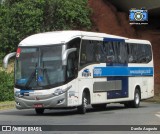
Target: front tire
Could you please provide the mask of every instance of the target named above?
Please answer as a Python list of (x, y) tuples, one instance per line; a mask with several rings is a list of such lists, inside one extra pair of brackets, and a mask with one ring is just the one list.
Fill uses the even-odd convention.
[(37, 115), (42, 115), (44, 113), (44, 109), (42, 108), (35, 108), (35, 111)]
[(82, 98), (82, 105), (77, 107), (78, 112), (81, 114), (85, 114), (86, 113), (86, 109), (88, 104), (88, 101), (85, 93), (83, 93)]
[(94, 109), (98, 109), (102, 110), (106, 109), (106, 105), (108, 104), (92, 104), (92, 106)]
[(138, 108), (140, 104), (140, 99), (141, 99), (140, 95), (140, 91), (137, 89), (136, 88), (134, 95), (134, 99), (131, 103), (132, 107), (134, 108)]

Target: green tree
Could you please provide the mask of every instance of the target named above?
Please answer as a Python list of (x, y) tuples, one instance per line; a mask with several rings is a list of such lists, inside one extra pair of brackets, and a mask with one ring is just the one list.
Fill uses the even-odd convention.
[(9, 101), (14, 99), (14, 93), (13, 89), (14, 85), (13, 87), (14, 83), (14, 77), (13, 73), (7, 73), (4, 71), (0, 71), (0, 77), (1, 75), (0, 80), (0, 101), (7, 101), (8, 100)]
[(91, 28), (90, 14), (91, 12), (90, 8), (88, 6), (88, 0), (6, 0), (1, 4), (0, 5), (0, 60), (4, 55), (4, 54), (15, 51), (19, 42), (26, 37), (32, 34), (41, 32), (50, 31), (61, 30), (76, 29), (80, 29), (87, 30)]

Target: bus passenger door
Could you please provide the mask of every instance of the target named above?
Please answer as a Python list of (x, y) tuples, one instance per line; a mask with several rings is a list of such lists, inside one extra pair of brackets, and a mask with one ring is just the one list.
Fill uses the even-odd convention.
[(77, 70), (78, 65), (76, 56), (76, 52), (73, 52), (68, 55), (67, 64), (67, 81), (69, 81), (68, 83), (68, 87), (70, 87), (70, 89), (68, 91), (68, 97), (67, 95), (68, 101), (68, 106), (73, 106), (78, 105), (78, 89), (77, 78), (76, 80), (78, 73), (78, 68)]

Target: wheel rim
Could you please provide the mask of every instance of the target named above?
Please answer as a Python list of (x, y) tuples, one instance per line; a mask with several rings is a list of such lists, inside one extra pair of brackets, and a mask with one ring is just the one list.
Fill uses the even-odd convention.
[(136, 92), (135, 99), (136, 104), (139, 104), (140, 98), (139, 99), (139, 94), (137, 93)]
[(88, 107), (87, 106), (87, 100), (84, 96), (84, 108)]

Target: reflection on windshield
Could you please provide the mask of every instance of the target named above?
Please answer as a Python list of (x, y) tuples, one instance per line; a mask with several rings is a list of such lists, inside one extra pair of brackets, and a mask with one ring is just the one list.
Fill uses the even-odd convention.
[(15, 85), (18, 87), (28, 89), (40, 89), (43, 87), (49, 87), (63, 83), (65, 80), (65, 71), (63, 66), (62, 65), (62, 45), (60, 45), (54, 46), (56, 45), (48, 47), (28, 48), (21, 48), (20, 47), (18, 56), (16, 58), (15, 80)]

